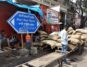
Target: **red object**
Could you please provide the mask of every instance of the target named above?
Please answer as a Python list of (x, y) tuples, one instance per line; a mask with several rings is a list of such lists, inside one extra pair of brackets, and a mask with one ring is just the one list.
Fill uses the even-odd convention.
[[(14, 32), (7, 22), (8, 18), (16, 11), (16, 8), (12, 6), (5, 2), (1, 2), (0, 5), (0, 30), (3, 30), (1, 29), (5, 30), (6, 33), (9, 37), (11, 34), (11, 32)], [(10, 33), (9, 34), (9, 32), (10, 32)]]
[(7, 21), (15, 12), (19, 10), (20, 11), (26, 11), (26, 9), (22, 9), (14, 6), (6, 2), (0, 2), (0, 31), (3, 30), (5, 30), (5, 34), (9, 37), (13, 34), (17, 34), (18, 38), (20, 38), (20, 37), (13, 29), (7, 22)]
[(44, 14), (45, 16), (47, 12), (47, 10), (48, 7), (46, 6), (41, 4), (40, 7), (42, 10)]
[(25, 37), (26, 41), (28, 41), (32, 38), (31, 37), (28, 33)]
[[(45, 31), (49, 34), (54, 31), (59, 31), (60, 29), (60, 25), (58, 24), (55, 25), (51, 24), (45, 24), (43, 25), (44, 31)], [(54, 28), (53, 30), (51, 26), (55, 27)]]

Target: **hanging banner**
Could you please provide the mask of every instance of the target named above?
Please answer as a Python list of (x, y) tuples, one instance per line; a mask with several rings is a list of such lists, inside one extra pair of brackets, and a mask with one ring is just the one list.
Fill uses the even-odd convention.
[(47, 22), (50, 24), (58, 24), (58, 20), (59, 22), (58, 17), (58, 12), (55, 11), (51, 9), (47, 9)]

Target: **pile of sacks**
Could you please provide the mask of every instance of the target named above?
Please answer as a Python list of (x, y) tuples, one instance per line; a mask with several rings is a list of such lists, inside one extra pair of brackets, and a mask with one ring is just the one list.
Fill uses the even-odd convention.
[(58, 37), (58, 32), (54, 32), (50, 34), (49, 34), (47, 39), (46, 37), (46, 39), (41, 41), (42, 45), (41, 43), (41, 46), (46, 45), (48, 45), (52, 48), (50, 49), (59, 48), (57, 49), (61, 48), (61, 41), (59, 35)]
[[(68, 31), (68, 36), (69, 48), (72, 50), (78, 46), (79, 44), (80, 46), (84, 44), (86, 45), (87, 43), (87, 29), (77, 29), (75, 30), (71, 27), (69, 27), (67, 33)], [(43, 40), (42, 39), (42, 44), (41, 45), (47, 44), (48, 45), (52, 48), (50, 49), (54, 49), (55, 47), (59, 48), (63, 45), (61, 45), (61, 40), (59, 36), (57, 35), (60, 33), (56, 32), (51, 33), (48, 37), (49, 38), (47, 38)]]
[(44, 31), (39, 31), (40, 35), (41, 40), (40, 38), (41, 41), (47, 38), (48, 36), (48, 34)]
[(74, 30), (71, 26), (68, 30), (68, 34), (69, 40), (68, 40), (70, 44), (74, 45), (77, 46), (75, 45), (80, 45), (85, 44), (86, 46), (87, 40), (87, 29), (78, 29)]

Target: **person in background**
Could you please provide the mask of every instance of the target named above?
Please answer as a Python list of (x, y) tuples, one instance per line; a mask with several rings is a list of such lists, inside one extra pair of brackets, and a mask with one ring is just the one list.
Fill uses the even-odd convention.
[[(59, 35), (61, 38), (62, 49), (62, 53), (65, 54), (66, 54), (68, 47), (68, 32), (67, 34), (68, 27), (66, 25), (63, 30), (60, 31)], [(64, 63), (69, 64), (71, 64), (67, 62), (66, 57), (65, 55), (64, 57)]]
[(31, 54), (31, 36), (28, 34), (26, 34), (25, 38), (26, 44), (25, 46), (28, 50), (29, 48), (29, 54)]
[(5, 31), (3, 30), (1, 30), (0, 34), (0, 38), (3, 39), (7, 38), (6, 37)]
[(1, 30), (0, 37), (0, 42), (1, 50), (5, 49), (3, 48), (6, 47), (8, 46), (8, 43), (6, 35), (4, 30)]
[(17, 36), (15, 35), (17, 34), (13, 34), (9, 40), (10, 44), (10, 45), (12, 49), (20, 47), (19, 46), (20, 42)]
[(39, 30), (37, 30), (33, 37), (35, 43), (36, 42), (40, 42), (40, 35)]
[(1, 43), (3, 38), (2, 35), (1, 30), (0, 33), (0, 50), (1, 48)]

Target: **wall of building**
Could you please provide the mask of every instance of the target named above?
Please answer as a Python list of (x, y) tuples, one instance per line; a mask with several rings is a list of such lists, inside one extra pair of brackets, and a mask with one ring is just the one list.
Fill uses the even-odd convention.
[(13, 31), (13, 29), (8, 25), (7, 21), (10, 16), (14, 13), (16, 12), (16, 8), (12, 6), (5, 2), (0, 2), (0, 30), (5, 30), (6, 33), (9, 37)]
[[(8, 37), (12, 35), (13, 34), (17, 34), (13, 29), (7, 22), (7, 21), (15, 12), (19, 10), (22, 11), (27, 11), (24, 9), (18, 8), (6, 2), (0, 2), (0, 31), (3, 30), (5, 30), (5, 32)], [(18, 36), (19, 36), (19, 35), (18, 34)]]
[[(26, 11), (28, 10), (19, 8), (7, 3), (8, 2), (0, 2), (0, 30), (5, 30), (6, 34), (8, 37), (15, 33), (16, 34), (19, 36), (7, 22), (8, 18), (9, 18), (17, 11)], [(39, 22), (41, 22), (44, 29), (44, 31), (48, 32), (49, 33), (53, 32), (52, 31), (52, 25), (54, 27), (54, 31), (58, 31), (59, 29), (59, 25), (56, 25), (48, 24), (46, 20), (46, 11), (48, 7), (44, 5), (41, 5), (41, 7), (44, 13), (45, 19), (45, 20)], [(36, 14), (40, 20), (40, 16), (36, 13)], [(34, 13), (35, 13), (35, 12), (34, 11)]]
[(60, 29), (60, 25), (58, 24), (49, 24), (47, 21), (47, 9), (50, 8), (44, 5), (41, 5), (41, 9), (43, 10), (44, 14), (44, 21), (43, 19), (42, 24), (44, 31), (45, 31), (50, 34), (51, 32), (55, 31), (59, 31)]

